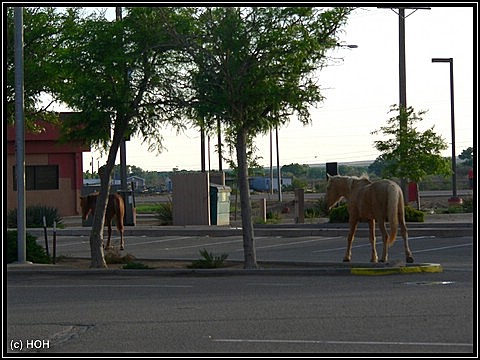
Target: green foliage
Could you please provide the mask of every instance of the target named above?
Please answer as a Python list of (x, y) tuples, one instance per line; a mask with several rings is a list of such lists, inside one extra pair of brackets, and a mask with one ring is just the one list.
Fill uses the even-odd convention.
[[(335, 207), (331, 210), (329, 216), (329, 221), (332, 223), (344, 223), (349, 221), (349, 215), (348, 210), (346, 204)], [(410, 206), (405, 206), (405, 221), (410, 222), (424, 222), (424, 212), (415, 209)]]
[[(23, 12), (24, 60), (24, 111), (26, 128), (30, 130), (40, 130), (34, 123), (40, 119), (52, 122), (58, 121), (58, 115), (49, 109), (50, 103), (42, 106), (40, 105), (42, 95), (49, 94), (54, 98), (60, 86), (62, 79), (59, 75), (57, 60), (60, 50), (58, 34), (60, 30), (60, 16), (55, 7), (22, 7)], [(13, 124), (15, 116), (15, 81), (14, 12), (14, 7), (8, 7), (6, 13), (6, 81), (5, 94), (7, 114), (6, 119), (9, 124)]]
[[(26, 260), (35, 263), (42, 263), (46, 264), (51, 263), (50, 257), (46, 255), (45, 249), (36, 242), (36, 238), (28, 233), (26, 233)], [(18, 242), (17, 238), (18, 234), (16, 230), (12, 231), (7, 231), (7, 263), (11, 263), (18, 260)]]
[(422, 222), (426, 221), (424, 219), (425, 213), (414, 208), (408, 205), (406, 206), (405, 207), (405, 221), (408, 222)]
[(471, 197), (466, 197), (468, 198), (464, 198), (463, 201), (462, 208), (463, 206), (463, 211), (467, 213), (472, 213), (473, 211), (473, 198)]
[(328, 214), (327, 200), (326, 200), (325, 196), (322, 196), (321, 198), (316, 201), (313, 208), (314, 208), (315, 212), (317, 215), (317, 217), (321, 217), (329, 215)]
[(297, 163), (293, 163), (291, 164), (282, 166), (281, 169), (283, 176), (288, 176), (303, 177), (307, 175), (309, 167), (308, 165), (301, 165)]
[(152, 214), (157, 212), (159, 208), (159, 205), (157, 204), (136, 204), (136, 208), (135, 206), (136, 212), (138, 214)]
[(332, 223), (341, 223), (348, 222), (349, 220), (349, 215), (346, 203), (342, 205), (338, 206), (331, 209), (329, 215), (329, 222)]
[(267, 223), (274, 224), (276, 224), (280, 223), (282, 219), (280, 213), (276, 211), (267, 211), (266, 215)]
[(153, 268), (145, 264), (137, 262), (130, 262), (121, 267), (124, 269), (151, 269)]
[(473, 166), (473, 147), (468, 147), (467, 149), (463, 150), (461, 154), (459, 155), (459, 159), (464, 160), (465, 165), (469, 166)]
[[(25, 219), (26, 227), (35, 228), (43, 227), (43, 216), (45, 216), (46, 222), (47, 227), (53, 227), (54, 221), (55, 221), (57, 227), (63, 227), (62, 223), (63, 219), (58, 215), (58, 209), (42, 205), (36, 205), (34, 206), (29, 206), (25, 208), (26, 217)], [(17, 209), (11, 209), (7, 215), (7, 226), (10, 228), (17, 228)]]
[(188, 268), (200, 268), (204, 269), (215, 268), (219, 268), (224, 266), (224, 262), (227, 258), (229, 254), (222, 254), (219, 256), (213, 255), (215, 254), (210, 253), (205, 249), (201, 250), (200, 249), (200, 254), (203, 258), (202, 259), (194, 260), (191, 265), (188, 265)]
[(158, 208), (156, 210), (156, 216), (160, 221), (160, 225), (172, 225), (173, 223), (173, 203), (170, 198), (167, 203), (164, 203), (158, 204)]
[(447, 149), (448, 146), (445, 140), (434, 132), (434, 127), (422, 132), (418, 131), (414, 123), (422, 120), (422, 116), (426, 111), (421, 111), (416, 114), (411, 106), (406, 109), (396, 106), (392, 106), (390, 112), (400, 113), (387, 121), (388, 125), (380, 128), (379, 130), (372, 132), (372, 134), (382, 133), (382, 138), (387, 140), (379, 140), (374, 142), (375, 148), (382, 153), (379, 160), (383, 163), (382, 172), (382, 177), (393, 178), (391, 177), (405, 178), (418, 183), (429, 174), (440, 174), (446, 176), (451, 173), (450, 165), (448, 161), (440, 155), (441, 151)]

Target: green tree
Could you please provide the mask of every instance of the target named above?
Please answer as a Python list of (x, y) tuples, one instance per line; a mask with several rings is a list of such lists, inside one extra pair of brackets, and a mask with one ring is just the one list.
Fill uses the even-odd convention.
[(459, 155), (459, 159), (464, 160), (465, 165), (469, 166), (473, 166), (473, 147), (468, 147), (467, 149), (463, 150), (461, 154)]
[[(173, 51), (172, 42), (163, 29), (163, 23), (158, 19), (157, 12), (150, 8), (128, 8), (124, 19), (118, 12), (116, 21), (108, 21), (103, 14), (95, 14), (85, 15), (81, 10), (70, 8), (63, 16), (61, 30), (61, 56), (58, 60), (58, 69), (63, 80), (59, 98), (77, 113), (63, 124), (63, 134), (65, 139), (84, 139), (95, 145), (108, 149), (107, 163), (99, 171), (101, 182), (101, 190), (97, 201), (90, 239), (92, 260), (91, 267), (106, 267), (103, 249), (103, 237), (104, 217), (112, 172), (120, 143), (123, 139), (132, 135), (139, 135), (149, 144), (149, 148), (161, 150), (162, 136), (162, 124), (181, 127), (180, 121), (183, 117), (183, 107), (171, 100), (181, 98), (177, 96), (178, 82), (182, 79), (180, 67)], [(163, 11), (165, 17), (169, 18), (174, 13), (166, 7)]]
[(297, 163), (292, 163), (292, 164), (281, 166), (282, 174), (290, 174), (291, 176), (300, 177), (304, 177), (308, 174), (309, 170), (309, 166), (305, 164), (301, 165)]
[(203, 127), (215, 131), (218, 120), (222, 123), (227, 141), (235, 149), (238, 168), (244, 252), (244, 268), (257, 268), (251, 206), (249, 194), (247, 150), (251, 140), (258, 134), (264, 134), (287, 123), (294, 114), (304, 124), (311, 122), (309, 108), (322, 100), (320, 87), (315, 80), (316, 71), (326, 64), (326, 51), (337, 45), (338, 32), (345, 23), (351, 9), (346, 7), (322, 9), (309, 7), (255, 7), (249, 8), (220, 7), (216, 8), (196, 8), (192, 13), (192, 27), (183, 31), (175, 31), (175, 37), (185, 43), (185, 48), (197, 66), (191, 72), (195, 101), (191, 103), (196, 119), (200, 119)]
[[(58, 114), (52, 111), (51, 105), (53, 101), (42, 105), (42, 97), (49, 95), (55, 101), (57, 92), (62, 80), (58, 75), (57, 69), (55, 65), (60, 47), (58, 33), (60, 14), (53, 8), (23, 7), (24, 53), (24, 111), (26, 128), (32, 131), (40, 130), (35, 122), (39, 120), (54, 121), (58, 120)], [(14, 29), (14, 8), (9, 6), (6, 10), (6, 82), (5, 86), (6, 112), (6, 120), (9, 124), (13, 124), (15, 120), (15, 88)]]
[[(375, 148), (382, 153), (381, 160), (383, 162), (382, 177), (392, 178), (391, 177), (405, 178), (418, 184), (423, 179), (428, 175), (434, 174), (448, 176), (451, 172), (448, 160), (441, 156), (440, 151), (447, 149), (447, 144), (445, 140), (434, 132), (434, 126), (423, 132), (419, 131), (414, 124), (421, 121), (425, 111), (415, 113), (412, 107), (399, 110), (398, 106), (392, 106), (390, 111), (399, 114), (387, 120), (387, 126), (380, 127), (380, 130), (373, 131), (372, 134), (377, 134), (382, 133), (382, 137), (386, 140), (379, 140), (374, 142)], [(401, 116), (405, 121), (406, 127), (400, 127), (400, 121)], [(419, 198), (416, 203), (419, 205)]]

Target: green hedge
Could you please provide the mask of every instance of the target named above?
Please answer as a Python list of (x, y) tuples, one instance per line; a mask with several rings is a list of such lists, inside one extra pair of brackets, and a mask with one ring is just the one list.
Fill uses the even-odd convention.
[[(349, 216), (346, 203), (343, 205), (339, 206), (332, 209), (329, 214), (329, 222), (334, 223), (344, 223), (349, 221)], [(424, 216), (425, 214), (421, 211), (415, 209), (410, 206), (405, 206), (405, 220), (408, 222), (424, 222)]]
[[(35, 263), (51, 263), (50, 257), (46, 255), (45, 249), (36, 242), (36, 238), (28, 233), (26, 233), (26, 260)], [(17, 232), (18, 231), (15, 230), (11, 231), (7, 231), (7, 263), (11, 263), (18, 260)]]

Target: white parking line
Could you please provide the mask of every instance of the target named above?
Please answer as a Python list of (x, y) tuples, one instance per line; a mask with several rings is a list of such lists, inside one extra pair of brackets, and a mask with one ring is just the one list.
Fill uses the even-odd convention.
[(442, 250), (447, 249), (463, 247), (469, 246), (473, 246), (472, 242), (467, 244), (463, 244), (448, 246), (435, 248), (431, 248), (422, 250), (416, 250), (415, 253), (427, 252), (434, 251)]
[[(325, 249), (312, 251), (313, 253), (326, 252), (334, 251), (345, 250), (346, 248), (346, 244), (345, 246), (336, 248)], [(368, 247), (366, 246), (370, 247), (370, 244), (363, 244), (365, 245), (360, 245), (352, 246), (352, 250), (353, 248)]]
[[(256, 250), (261, 249), (271, 248), (287, 246), (300, 244), (314, 242), (320, 241), (337, 239), (343, 237), (323, 237), (321, 238), (317, 238), (310, 240), (301, 241), (297, 241), (272, 245), (260, 246), (256, 246)], [(242, 249), (237, 249), (234, 251), (243, 251), (243, 247)]]

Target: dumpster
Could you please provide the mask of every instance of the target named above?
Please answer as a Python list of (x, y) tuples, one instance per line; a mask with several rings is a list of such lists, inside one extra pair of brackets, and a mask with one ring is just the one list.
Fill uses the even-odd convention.
[(230, 195), (231, 189), (227, 186), (214, 184), (210, 184), (210, 217), (212, 225), (230, 225)]

